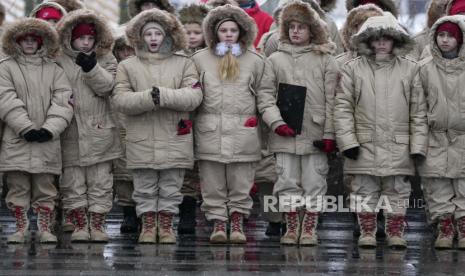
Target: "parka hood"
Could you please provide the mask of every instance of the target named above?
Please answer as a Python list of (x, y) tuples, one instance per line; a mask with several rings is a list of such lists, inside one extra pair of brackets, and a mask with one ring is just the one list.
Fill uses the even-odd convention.
[(3, 51), (7, 56), (16, 57), (23, 55), (20, 45), (16, 42), (17, 38), (29, 33), (33, 33), (41, 37), (43, 41), (42, 47), (38, 50), (38, 55), (41, 57), (46, 57), (51, 59), (55, 58), (60, 49), (58, 41), (58, 35), (54, 28), (47, 22), (39, 19), (31, 18), (25, 18), (12, 23), (8, 24), (2, 37), (2, 47)]
[(79, 9), (69, 13), (59, 21), (57, 26), (57, 30), (59, 34), (60, 44), (66, 54), (78, 53), (72, 49), (71, 43), (73, 29), (80, 23), (85, 23), (94, 24), (97, 32), (94, 49), (98, 57), (105, 55), (111, 51), (114, 40), (111, 29), (104, 19), (93, 11), (85, 9)]

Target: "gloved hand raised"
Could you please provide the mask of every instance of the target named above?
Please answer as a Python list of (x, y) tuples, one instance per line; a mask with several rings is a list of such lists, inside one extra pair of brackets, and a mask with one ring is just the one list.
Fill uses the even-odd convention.
[(97, 63), (96, 54), (97, 53), (93, 52), (89, 55), (86, 54), (82, 52), (81, 52), (77, 55), (75, 63), (80, 66), (85, 73), (89, 72), (94, 68)]
[(279, 126), (275, 129), (275, 133), (281, 136), (286, 137), (295, 137), (296, 135), (295, 131), (286, 124), (284, 124)]
[(360, 147), (353, 147), (355, 148), (351, 148), (344, 151), (343, 154), (346, 157), (353, 160), (357, 160), (357, 159), (359, 155)]
[(53, 139), (53, 136), (51, 132), (46, 129), (42, 128), (38, 131), (39, 137), (39, 139), (37, 141), (40, 143), (47, 142)]

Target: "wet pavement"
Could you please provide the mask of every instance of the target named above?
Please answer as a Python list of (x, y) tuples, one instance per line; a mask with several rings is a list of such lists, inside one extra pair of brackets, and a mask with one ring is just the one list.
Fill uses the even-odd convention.
[(62, 236), (60, 245), (41, 245), (35, 242), (24, 245), (10, 245), (6, 243), (7, 235), (14, 231), (13, 219), (3, 206), (0, 210), (0, 221), (3, 227), (0, 233), (0, 275), (131, 275), (240, 275), (259, 274), (274, 275), (279, 274), (294, 275), (298, 274), (317, 275), (465, 275), (465, 251), (452, 250), (440, 251), (432, 249), (431, 234), (426, 224), (423, 209), (411, 209), (408, 213), (408, 224), (406, 238), (409, 244), (408, 250), (393, 250), (386, 247), (383, 239), (379, 240), (379, 247), (374, 250), (362, 250), (357, 247), (352, 234), (352, 217), (346, 213), (331, 213), (324, 216), (319, 228), (320, 243), (318, 247), (297, 247), (281, 246), (278, 238), (268, 238), (265, 234), (266, 223), (258, 215), (258, 207), (254, 208), (254, 213), (246, 224), (246, 231), (248, 242), (246, 246), (213, 246), (207, 243), (211, 229), (199, 212), (197, 231), (196, 235), (181, 236), (177, 245), (137, 245), (137, 235), (122, 235), (119, 231), (119, 225), (122, 219), (121, 211), (116, 207), (108, 217), (108, 231), (111, 237), (111, 242), (107, 244), (69, 244), (69, 236)]

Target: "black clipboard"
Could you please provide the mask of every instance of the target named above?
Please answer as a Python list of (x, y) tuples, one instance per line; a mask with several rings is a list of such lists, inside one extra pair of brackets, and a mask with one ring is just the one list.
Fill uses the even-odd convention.
[(279, 83), (278, 90), (278, 94), (277, 105), (280, 111), (281, 115), (283, 119), (291, 128), (295, 130), (296, 134), (301, 134), (304, 114), (306, 96), (306, 92), (307, 88), (302, 86), (293, 85), (284, 83)]

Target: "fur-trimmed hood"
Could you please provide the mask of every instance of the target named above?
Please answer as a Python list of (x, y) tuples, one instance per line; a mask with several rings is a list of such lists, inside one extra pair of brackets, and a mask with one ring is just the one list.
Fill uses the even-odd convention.
[(72, 49), (71, 42), (72, 32), (76, 25), (80, 23), (87, 23), (94, 24), (96, 29), (96, 37), (94, 49), (98, 57), (104, 56), (111, 51), (114, 40), (111, 29), (103, 17), (95, 13), (94, 11), (85, 9), (78, 9), (70, 13), (58, 22), (57, 29), (60, 40), (60, 44), (66, 54), (71, 55), (77, 55), (76, 51)]
[(26, 19), (21, 19), (10, 24), (8, 24), (2, 37), (2, 47), (3, 51), (7, 56), (16, 57), (23, 55), (22, 51), (19, 45), (16, 41), (17, 38), (28, 33), (33, 33), (40, 36), (43, 40), (43, 44), (38, 53), (40, 57), (46, 57), (51, 59), (55, 58), (59, 50), (58, 35), (54, 28), (47, 22), (39, 19), (31, 18), (24, 18)]
[(383, 16), (383, 10), (376, 5), (372, 4), (368, 4), (366, 5), (362, 5), (355, 8), (350, 11), (346, 18), (346, 21), (343, 26), (341, 30), (341, 35), (343, 44), (345, 49), (352, 51), (356, 50), (352, 44), (351, 46), (351, 37), (358, 32), (360, 28), (367, 19), (374, 16)]
[[(143, 2), (148, 0), (128, 0), (128, 14), (131, 19), (141, 12), (140, 5)], [(152, 1), (159, 5), (161, 10), (164, 10), (170, 13), (175, 13), (175, 8), (170, 4), (169, 0), (154, 0)]]
[(54, 8), (58, 10), (62, 13), (63, 17), (67, 15), (67, 12), (65, 8), (59, 4), (55, 2), (44, 2), (34, 7), (34, 8), (31, 12), (29, 16), (29, 17), (34, 18), (36, 18), (36, 15), (38, 11), (45, 7), (49, 7)]
[(168, 45), (171, 49), (165, 49), (166, 51), (173, 52), (184, 50), (187, 45), (186, 37), (184, 28), (178, 18), (174, 15), (166, 11), (155, 9), (151, 9), (140, 13), (136, 16), (127, 24), (126, 35), (130, 44), (135, 50), (137, 55), (143, 52), (146, 52), (146, 46), (141, 33), (143, 26), (149, 22), (155, 22), (161, 25), (166, 34), (163, 43), (164, 45)]
[(228, 4), (226, 5), (217, 7), (210, 11), (206, 18), (204, 20), (203, 30), (206, 44), (210, 49), (214, 49), (219, 42), (215, 30), (217, 24), (221, 21), (227, 18), (230, 18), (238, 24), (241, 30), (241, 33), (239, 37), (239, 42), (244, 50), (252, 46), (257, 34), (257, 27), (255, 21), (242, 9), (238, 7)]
[(331, 41), (328, 29), (326, 24), (312, 7), (311, 4), (306, 3), (296, 0), (298, 1), (291, 1), (284, 5), (281, 12), (279, 25), (280, 31), (280, 42), (290, 44), (289, 31), (289, 25), (291, 21), (298, 21), (309, 26), (310, 30), (311, 41), (310, 45), (314, 48), (315, 51), (332, 54), (336, 50), (336, 45)]
[(351, 42), (357, 52), (361, 55), (373, 55), (374, 51), (369, 44), (371, 40), (385, 36), (389, 36), (395, 40), (392, 53), (397, 56), (404, 56), (414, 49), (415, 42), (409, 35), (400, 25), (395, 17), (388, 13), (386, 13), (382, 16), (376, 16), (368, 18), (357, 33), (352, 37)]
[(321, 0), (321, 4), (320, 5), (322, 9), (326, 12), (330, 12), (336, 7), (337, 1), (338, 0)]
[(82, 1), (78, 0), (52, 0), (49, 2), (55, 2), (62, 6), (68, 13), (75, 10), (84, 9), (85, 7), (84, 3)]
[(449, 1), (439, 0), (431, 0), (428, 5), (427, 12), (427, 28), (431, 28), (438, 19), (446, 15), (446, 8), (448, 5)]
[(444, 66), (444, 68), (449, 68), (453, 70), (459, 69), (462, 70), (465, 66), (465, 48), (462, 43), (462, 45), (459, 51), (458, 58), (453, 59), (451, 60), (443, 58), (440, 50), (436, 42), (436, 30), (441, 24), (445, 22), (449, 22), (457, 24), (460, 28), (462, 32), (462, 36), (465, 37), (465, 15), (455, 15), (453, 16), (446, 16), (441, 18), (433, 25), (429, 34), (430, 47), (432, 56), (438, 64)]
[(234, 0), (208, 0), (206, 3), (207, 6), (211, 9), (213, 9), (217, 7), (226, 5), (228, 4), (234, 6), (239, 6), (239, 4)]
[(183, 25), (192, 23), (196, 23), (202, 26), (203, 21), (209, 11), (209, 9), (207, 6), (203, 5), (191, 4), (193, 5), (186, 6), (179, 10), (179, 18), (181, 22)]
[[(379, 0), (379, 6), (382, 10), (387, 11), (391, 13), (397, 18), (398, 16), (398, 9), (394, 0)], [(346, 8), (348, 12), (352, 10), (354, 8), (360, 6), (360, 0), (346, 0)]]

